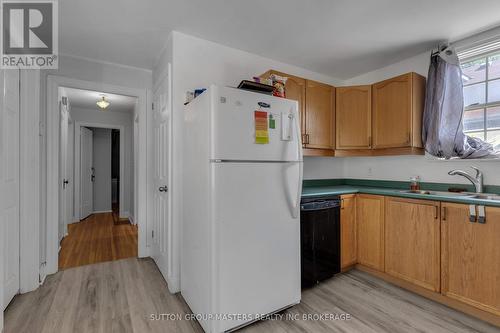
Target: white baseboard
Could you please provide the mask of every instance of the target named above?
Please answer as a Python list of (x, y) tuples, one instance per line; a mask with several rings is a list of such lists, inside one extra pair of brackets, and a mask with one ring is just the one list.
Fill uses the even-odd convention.
[(167, 286), (170, 293), (173, 294), (180, 292), (180, 281), (179, 277), (175, 276), (168, 276), (166, 279), (167, 282)]
[(47, 275), (46, 275), (45, 271), (46, 267), (46, 263), (42, 263), (40, 266), (39, 271), (39, 282), (41, 286), (44, 282)]
[(129, 215), (128, 218), (130, 223), (134, 225), (136, 224), (135, 221), (134, 217), (131, 215)]
[(104, 210), (102, 211), (93, 211), (93, 214), (104, 213), (110, 213), (113, 211), (111, 210)]

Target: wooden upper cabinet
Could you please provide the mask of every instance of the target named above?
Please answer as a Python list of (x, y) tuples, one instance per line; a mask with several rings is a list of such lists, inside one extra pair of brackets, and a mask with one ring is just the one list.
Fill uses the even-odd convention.
[(387, 197), (385, 201), (385, 222), (384, 226), (385, 232), (385, 273), (404, 280), (435, 292), (440, 292), (440, 203), (432, 201)]
[(306, 80), (306, 103), (305, 132), (307, 136), (306, 147), (309, 148), (330, 149), (334, 149), (335, 127), (335, 88), (329, 85), (309, 80)]
[(500, 208), (486, 207), (486, 223), (469, 222), (469, 206), (443, 202), (442, 207), (441, 229), (442, 281), (442, 294), (449, 297), (494, 314), (500, 317)]
[(356, 197), (356, 208), (357, 238), (357, 251), (358, 263), (380, 271), (384, 271), (384, 196), (358, 194)]
[(421, 135), (422, 119), (425, 95), (425, 78), (415, 73), (409, 73), (374, 84), (372, 89), (373, 99), (373, 117), (372, 121), (373, 139), (373, 149), (381, 148), (422, 147)]
[(271, 70), (260, 76), (263, 78), (269, 78), (270, 75), (273, 74), (281, 76), (288, 78), (285, 84), (285, 93), (287, 99), (296, 100), (298, 103), (299, 111), (298, 109), (301, 120), (301, 130), (303, 134), (305, 131), (305, 107), (306, 79), (273, 70)]
[(341, 268), (344, 269), (354, 265), (357, 263), (357, 236), (356, 215), (355, 194), (349, 195), (342, 195), (341, 200), (340, 220), (341, 226)]
[(305, 131), (305, 118), (306, 120), (305, 111), (305, 101), (306, 83), (305, 79), (293, 76), (289, 76), (285, 85), (286, 97), (288, 99), (297, 100), (299, 107), (299, 113), (301, 121), (301, 130), (303, 134)]
[(369, 149), (371, 146), (371, 106), (372, 102), (370, 85), (358, 86), (342, 87), (336, 88), (336, 149)]
[(274, 70), (270, 70), (260, 76), (262, 78), (268, 78), (272, 74), (288, 77), (285, 86), (286, 99), (298, 100), (299, 111), (301, 122), (302, 141), (304, 149), (304, 156), (333, 156), (335, 143), (335, 88), (329, 85), (309, 80)]

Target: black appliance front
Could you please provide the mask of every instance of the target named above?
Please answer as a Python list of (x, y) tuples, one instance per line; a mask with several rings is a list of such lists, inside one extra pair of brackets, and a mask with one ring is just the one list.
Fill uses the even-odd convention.
[(302, 288), (310, 287), (340, 272), (340, 199), (336, 197), (303, 199), (301, 203), (301, 266)]

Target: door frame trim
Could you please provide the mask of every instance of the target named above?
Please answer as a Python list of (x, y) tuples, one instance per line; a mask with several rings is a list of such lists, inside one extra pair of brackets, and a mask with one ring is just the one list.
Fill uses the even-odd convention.
[[(138, 257), (148, 257), (148, 249), (146, 245), (147, 221), (147, 147), (147, 118), (148, 102), (150, 98), (150, 92), (147, 88), (143, 89), (120, 86), (98, 82), (88, 81), (53, 75), (47, 75), (47, 122), (46, 126), (47, 140), (47, 183), (46, 192), (47, 204), (46, 219), (47, 223), (46, 246), (46, 262), (44, 274), (52, 274), (58, 272), (58, 251), (59, 247), (58, 236), (58, 220), (59, 204), (58, 200), (59, 182), (59, 134), (58, 89), (60, 87), (90, 90), (98, 90), (106, 93), (126, 95), (137, 98), (136, 115), (139, 119), (138, 133), (138, 165), (133, 167), (138, 169), (139, 187), (133, 191), (138, 200), (138, 208), (133, 218), (138, 226)], [(41, 276), (42, 281), (46, 276)]]
[[(75, 148), (74, 147), (75, 156), (74, 170), (75, 174), (74, 180), (75, 190), (74, 194), (75, 210), (75, 219), (80, 220), (81, 216), (81, 177), (80, 173), (81, 157), (81, 127), (88, 127), (110, 129), (118, 129), (120, 132), (120, 140), (119, 144), (120, 156), (120, 171), (119, 169), (121, 184), (125, 178), (124, 172), (125, 168), (125, 162), (124, 158), (125, 146), (124, 139), (125, 127), (120, 125), (115, 125), (104, 123), (96, 123), (80, 121), (75, 122), (74, 140)], [(129, 212), (125, 212), (123, 205), (124, 190), (123, 186), (119, 186), (119, 218), (129, 218)], [(134, 189), (133, 184), (129, 184), (129, 189)], [(78, 207), (75, 205), (78, 204)]]
[(39, 285), (40, 240), (39, 233), (40, 227), (39, 223), (40, 217), (40, 156), (39, 152), (40, 146), (40, 74), (40, 70), (20, 70), (20, 77), (20, 199), (20, 247), (19, 251), (20, 259), (20, 293), (25, 293), (37, 289)]

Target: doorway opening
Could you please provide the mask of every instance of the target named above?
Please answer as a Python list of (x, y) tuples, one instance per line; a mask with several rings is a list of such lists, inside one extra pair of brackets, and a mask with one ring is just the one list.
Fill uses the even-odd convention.
[[(134, 222), (135, 195), (134, 190), (135, 163), (134, 140), (136, 127), (134, 123), (137, 101), (135, 97), (110, 93), (66, 87), (59, 87), (61, 120), (60, 139), (60, 166), (62, 187), (60, 191), (59, 204), (60, 210), (59, 237), (60, 247), (58, 259), (59, 269), (63, 269), (138, 256), (138, 227)], [(100, 100), (107, 100), (106, 108), (98, 105)]]
[(120, 130), (115, 129), (111, 129), (111, 201), (113, 221), (116, 225), (129, 223), (129, 218), (120, 217), (119, 208), (120, 197), (119, 193), (120, 185)]

